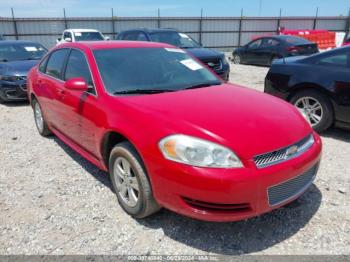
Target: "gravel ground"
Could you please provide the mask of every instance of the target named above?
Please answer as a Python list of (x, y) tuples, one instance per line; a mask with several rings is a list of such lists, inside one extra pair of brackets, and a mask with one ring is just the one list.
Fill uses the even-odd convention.
[[(268, 214), (244, 221), (231, 223), (213, 223), (196, 221), (165, 210), (149, 218), (142, 220), (136, 220), (126, 215), (118, 205), (107, 176), (66, 146), (55, 137), (47, 139), (40, 137), (35, 128), (31, 108), (26, 104), (9, 104), (0, 106), (0, 254), (193, 254), (216, 254), (233, 255), (246, 253), (251, 254), (350, 254), (350, 131), (333, 129), (322, 135), (324, 146), (323, 160), (315, 183), (299, 200), (285, 207)], [(232, 65), (231, 81), (238, 84), (262, 90), (264, 77), (268, 68), (262, 67)]]

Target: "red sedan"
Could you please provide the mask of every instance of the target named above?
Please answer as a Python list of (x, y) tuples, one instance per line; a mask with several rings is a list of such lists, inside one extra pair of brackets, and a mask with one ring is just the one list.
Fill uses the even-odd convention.
[(199, 219), (213, 221), (231, 221), (244, 219), (270, 211), (294, 200), (304, 193), (312, 183), (318, 170), (321, 153), (321, 140), (296, 108), (280, 99), (246, 88), (225, 83), (202, 64), (182, 50), (166, 44), (145, 42), (86, 42), (62, 44), (49, 52), (36, 67), (31, 70), (28, 79), (28, 93), (34, 113), (35, 122), (40, 135), (47, 136), (53, 133), (84, 157), (102, 169), (108, 171), (120, 205), (128, 214), (138, 218), (146, 217), (164, 207), (184, 215)]

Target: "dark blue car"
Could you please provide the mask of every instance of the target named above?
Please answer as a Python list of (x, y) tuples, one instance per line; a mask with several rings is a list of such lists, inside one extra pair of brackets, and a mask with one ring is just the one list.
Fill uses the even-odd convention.
[(41, 45), (37, 43), (29, 41), (1, 41), (0, 44), (0, 104), (9, 101), (22, 101), (27, 100), (26, 83), (27, 74), (32, 67), (35, 66), (42, 57), (47, 51), (47, 49)]
[(167, 43), (180, 48), (185, 49), (189, 53), (200, 60), (219, 75), (222, 79), (227, 81), (229, 78), (230, 67), (228, 62), (226, 59), (224, 54), (214, 50), (203, 47), (188, 35), (184, 33), (178, 32), (172, 29), (147, 29), (143, 28), (141, 29), (135, 29), (123, 31), (119, 33), (116, 39), (118, 40), (141, 41), (145, 41), (160, 42)]
[(336, 49), (307, 57), (292, 57), (278, 60), (273, 63), (265, 79), (265, 92), (283, 99), (291, 103), (297, 107), (310, 123), (316, 131), (321, 132), (325, 130), (334, 124), (340, 127), (350, 128), (350, 46)]

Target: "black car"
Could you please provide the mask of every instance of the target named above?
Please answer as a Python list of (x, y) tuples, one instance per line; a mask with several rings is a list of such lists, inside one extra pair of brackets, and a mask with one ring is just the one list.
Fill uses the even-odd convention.
[(232, 59), (235, 64), (245, 63), (246, 64), (267, 65), (271, 65), (274, 60), (286, 57), (304, 55), (309, 55), (314, 54), (319, 52), (317, 44), (309, 41), (303, 38), (299, 37), (284, 35), (277, 35), (275, 36), (261, 37), (254, 40), (242, 47), (238, 48), (234, 50), (232, 55)]
[(336, 49), (307, 57), (301, 57), (287, 58), (276, 61), (271, 67), (265, 79), (265, 92), (283, 99), (295, 105), (304, 115), (316, 131), (320, 132), (325, 130), (333, 124), (341, 127), (350, 128), (350, 46)]
[(26, 83), (27, 74), (32, 67), (35, 66), (42, 57), (47, 51), (47, 49), (41, 45), (37, 43), (29, 41), (12, 41), (6, 40), (0, 42), (0, 104), (9, 101), (20, 101), (27, 100)]
[(180, 48), (185, 49), (189, 53), (200, 60), (219, 75), (223, 79), (227, 81), (229, 78), (230, 67), (228, 62), (226, 59), (224, 54), (214, 50), (203, 47), (188, 35), (177, 31), (172, 29), (149, 29), (144, 28), (140, 29), (135, 29), (123, 31), (118, 34), (116, 40), (142, 41), (146, 41), (159, 42), (167, 43)]

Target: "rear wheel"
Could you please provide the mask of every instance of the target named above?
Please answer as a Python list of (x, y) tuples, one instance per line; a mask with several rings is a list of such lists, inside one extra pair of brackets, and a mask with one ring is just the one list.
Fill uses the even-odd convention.
[(330, 101), (326, 96), (321, 93), (314, 90), (305, 90), (300, 92), (299, 92), (293, 96), (290, 102), (298, 108), (301, 112), (307, 119), (315, 131), (322, 132), (329, 128), (333, 123), (333, 109), (332, 105)]
[(50, 131), (46, 122), (43, 116), (42, 110), (40, 105), (36, 99), (33, 99), (32, 103), (34, 114), (34, 118), (37, 129), (40, 135), (41, 135), (45, 137), (51, 135), (51, 131)]
[(149, 181), (141, 159), (132, 145), (127, 142), (123, 142), (116, 145), (111, 151), (109, 163), (109, 168), (110, 176), (114, 190), (117, 196), (120, 206), (130, 215), (137, 218), (144, 218), (158, 211), (160, 207), (154, 199)]
[(0, 95), (0, 104), (4, 104), (5, 102), (5, 101)]
[(236, 54), (234, 54), (232, 60), (234, 64), (240, 64), (241, 63), (241, 59), (240, 55)]

